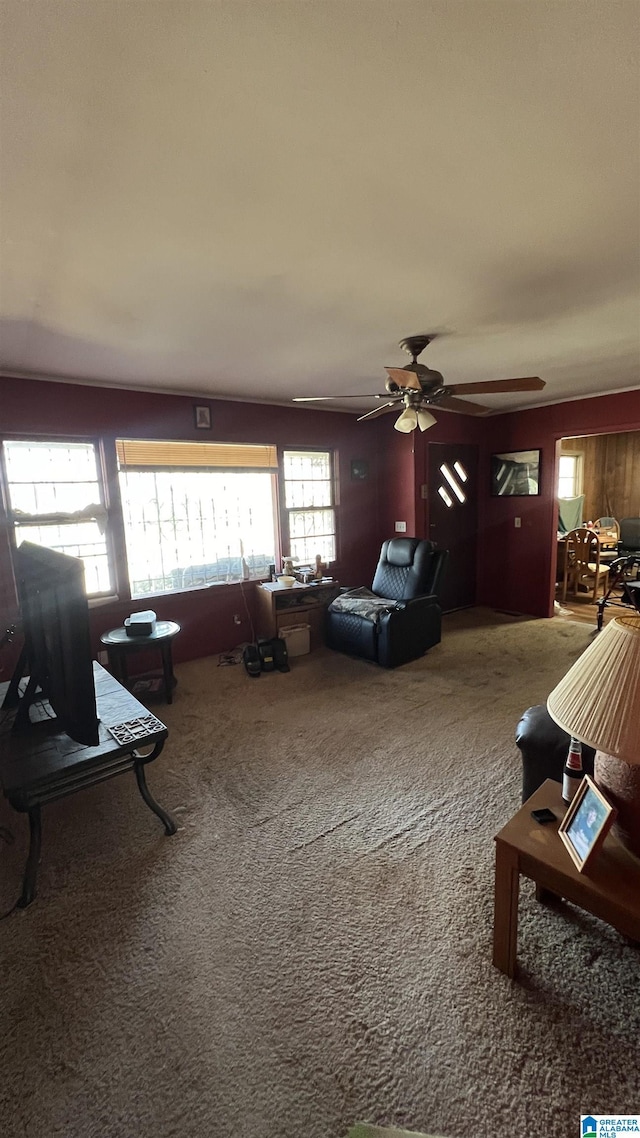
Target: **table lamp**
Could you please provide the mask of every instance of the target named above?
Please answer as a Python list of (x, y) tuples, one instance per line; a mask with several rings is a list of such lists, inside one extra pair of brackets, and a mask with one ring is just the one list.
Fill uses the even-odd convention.
[(624, 843), (636, 856), (640, 857), (640, 615), (626, 615), (612, 620), (578, 659), (548, 697), (547, 708), (552, 719), (570, 735), (596, 749), (594, 779), (605, 795), (618, 809), (617, 831)]

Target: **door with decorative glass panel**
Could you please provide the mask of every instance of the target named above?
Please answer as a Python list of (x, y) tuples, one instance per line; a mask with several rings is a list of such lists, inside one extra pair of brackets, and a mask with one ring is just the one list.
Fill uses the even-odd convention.
[(449, 550), (449, 558), (440, 591), (441, 604), (444, 612), (474, 605), (476, 596), (476, 569), (478, 512), (477, 489), (478, 448), (473, 445), (443, 444), (433, 443), (428, 445), (427, 468), (427, 535), (440, 548)]

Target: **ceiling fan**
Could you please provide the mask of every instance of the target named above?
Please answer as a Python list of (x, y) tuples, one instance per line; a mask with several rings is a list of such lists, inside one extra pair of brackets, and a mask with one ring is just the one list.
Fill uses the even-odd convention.
[[(408, 337), (400, 341), (400, 347), (411, 356), (411, 363), (402, 368), (386, 367), (388, 377), (385, 384), (387, 395), (391, 397), (382, 405), (359, 417), (358, 421), (377, 417), (404, 407), (393, 427), (400, 432), (408, 433), (419, 427), (423, 432), (435, 424), (436, 419), (427, 408), (436, 405), (447, 411), (476, 415), (486, 414), (490, 408), (458, 397), (467, 394), (541, 390), (545, 385), (545, 381), (538, 377), (529, 377), (451, 385), (446, 385), (442, 374), (418, 362), (417, 358), (433, 339), (433, 335), (422, 335)], [(384, 394), (374, 394), (370, 396), (353, 395), (318, 397), (295, 397), (294, 402), (330, 401), (339, 398), (365, 398), (386, 399)]]

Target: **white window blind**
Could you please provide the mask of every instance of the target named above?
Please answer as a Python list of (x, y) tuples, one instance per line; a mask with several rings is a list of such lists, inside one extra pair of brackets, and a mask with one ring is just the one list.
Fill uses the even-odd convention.
[(275, 446), (259, 445), (203, 443), (184, 441), (135, 440), (117, 440), (116, 447), (120, 469), (132, 468), (147, 469), (178, 468), (270, 470), (277, 472), (277, 452)]

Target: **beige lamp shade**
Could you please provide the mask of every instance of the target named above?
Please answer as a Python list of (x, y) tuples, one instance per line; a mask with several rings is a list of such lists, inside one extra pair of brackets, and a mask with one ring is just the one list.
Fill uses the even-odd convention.
[(624, 760), (627, 764), (640, 764), (640, 615), (626, 615), (612, 620), (573, 665), (548, 697), (547, 708), (552, 719), (569, 734), (597, 750)]

